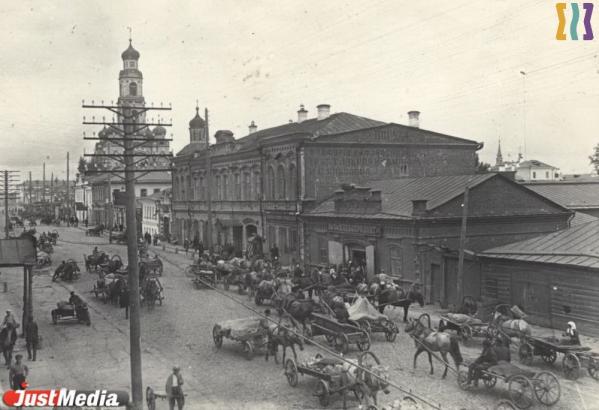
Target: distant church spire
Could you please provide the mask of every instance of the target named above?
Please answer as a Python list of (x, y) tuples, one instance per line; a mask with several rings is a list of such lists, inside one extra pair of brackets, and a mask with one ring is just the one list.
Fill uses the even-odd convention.
[(500, 166), (503, 165), (503, 159), (501, 149), (501, 140), (499, 139), (498, 145), (498, 149), (496, 157), (496, 166)]

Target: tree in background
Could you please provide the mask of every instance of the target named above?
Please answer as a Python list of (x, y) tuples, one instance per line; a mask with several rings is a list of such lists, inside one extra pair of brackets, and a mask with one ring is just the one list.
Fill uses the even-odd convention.
[(478, 154), (477, 153), (475, 159), (476, 173), (479, 174), (489, 173), (491, 168), (491, 164), (483, 162), (480, 161)]
[(593, 155), (589, 156), (589, 158), (590, 162), (594, 169), (596, 173), (599, 173), (599, 144), (598, 144), (594, 147), (593, 151)]

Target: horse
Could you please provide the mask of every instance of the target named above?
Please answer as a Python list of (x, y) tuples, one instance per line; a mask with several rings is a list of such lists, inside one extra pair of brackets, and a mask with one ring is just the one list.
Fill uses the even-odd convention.
[(11, 323), (7, 323), (7, 324), (0, 332), (0, 348), (2, 351), (5, 360), (5, 364), (8, 368), (11, 365), (14, 346), (16, 342), (17, 338), (17, 332), (15, 327)]
[(415, 344), (417, 349), (414, 358), (414, 370), (416, 367), (417, 358), (422, 352), (426, 351), (428, 355), (430, 366), (430, 374), (432, 375), (434, 371), (433, 368), (431, 351), (440, 353), (445, 363), (445, 369), (442, 378), (446, 377), (448, 368), (447, 359), (447, 352), (451, 355), (457, 368), (463, 361), (459, 346), (458, 336), (438, 331), (428, 328), (419, 320), (410, 319), (404, 330), (408, 334), (415, 339)]
[(417, 288), (417, 286), (412, 285), (407, 292), (402, 289), (391, 286), (381, 289), (378, 295), (378, 307), (380, 314), (384, 313), (385, 307), (389, 305), (395, 307), (403, 307), (404, 311), (404, 315), (403, 319), (404, 323), (407, 322), (409, 308), (412, 303), (417, 302), (421, 307), (424, 306), (424, 298), (421, 292)]
[(153, 307), (155, 303), (160, 297), (160, 286), (158, 282), (155, 278), (148, 278), (145, 282), (145, 286), (143, 286), (143, 303), (149, 305), (147, 306)]
[(285, 309), (291, 317), (302, 325), (303, 333), (309, 336), (311, 333), (311, 329), (308, 325), (310, 324), (310, 320), (312, 313), (316, 313), (323, 312), (321, 305), (320, 305), (312, 299), (296, 299), (290, 301), (287, 305)]
[(289, 330), (290, 327), (297, 328), (291, 316), (290, 320), (286, 320), (285, 326), (281, 326), (282, 318), (279, 320), (279, 324), (275, 326), (270, 326), (268, 332), (267, 347), (265, 356), (265, 360), (268, 361), (269, 355), (273, 356), (276, 364), (279, 364), (277, 356), (279, 346), (283, 346), (283, 350), (282, 363), (285, 363), (286, 353), (287, 348), (290, 347), (293, 353), (295, 359), (297, 362), (297, 354), (295, 348), (297, 344), (302, 352), (304, 348), (301, 336), (294, 332)]
[(113, 305), (118, 304), (120, 295), (121, 295), (122, 291), (127, 285), (126, 279), (122, 278), (119, 278), (108, 284), (107, 294), (108, 298)]

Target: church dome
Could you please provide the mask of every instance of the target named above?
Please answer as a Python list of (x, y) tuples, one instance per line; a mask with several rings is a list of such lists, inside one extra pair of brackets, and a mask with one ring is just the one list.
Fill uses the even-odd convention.
[(108, 137), (109, 131), (105, 125), (99, 132), (98, 135), (99, 138), (104, 138)]
[(166, 134), (166, 129), (160, 125), (157, 125), (153, 130), (154, 137), (155, 136), (159, 138), (164, 137)]
[(199, 115), (199, 109), (200, 108), (196, 107), (196, 114), (194, 118), (189, 122), (189, 127), (193, 129), (202, 128), (206, 127), (205, 126), (205, 122)]
[(131, 43), (131, 39), (130, 42), (129, 46), (122, 54), (122, 59), (125, 60), (138, 60), (140, 56), (140, 53), (132, 47)]

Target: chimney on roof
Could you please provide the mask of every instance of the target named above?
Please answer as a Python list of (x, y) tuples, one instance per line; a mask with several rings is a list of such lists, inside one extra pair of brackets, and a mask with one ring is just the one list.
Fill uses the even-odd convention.
[(256, 125), (254, 121), (252, 120), (250, 125), (249, 126), (249, 134), (252, 134), (256, 132), (258, 127)]
[(234, 142), (234, 133), (229, 130), (218, 130), (215, 134), (216, 145), (217, 144)]
[(418, 111), (409, 111), (408, 113), (409, 121), (409, 125), (410, 127), (419, 128), (419, 118), (420, 112)]
[(317, 115), (318, 120), (322, 120), (328, 118), (330, 114), (330, 105), (328, 104), (321, 104), (317, 106), (317, 110), (318, 114)]
[(306, 120), (307, 118), (308, 111), (306, 110), (305, 109), (303, 103), (301, 106), (300, 104), (300, 109), (297, 111), (298, 115), (298, 123), (300, 123)]
[(418, 199), (416, 200), (412, 200), (412, 216), (422, 216), (426, 213), (427, 201), (428, 200), (422, 199)]

